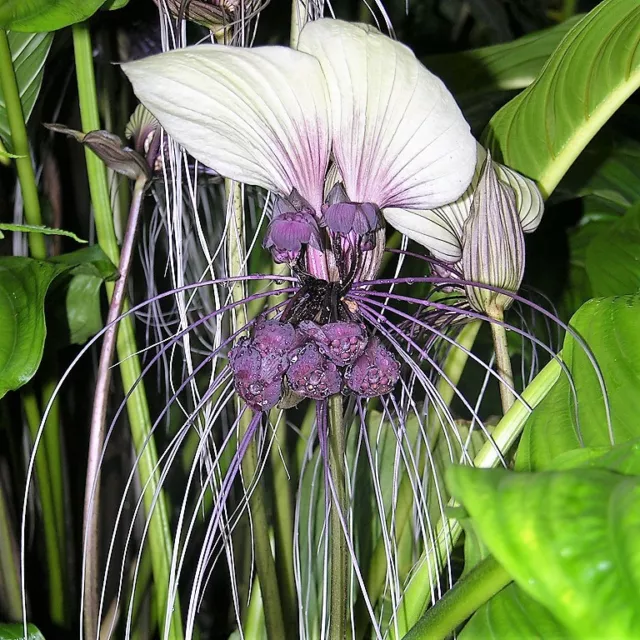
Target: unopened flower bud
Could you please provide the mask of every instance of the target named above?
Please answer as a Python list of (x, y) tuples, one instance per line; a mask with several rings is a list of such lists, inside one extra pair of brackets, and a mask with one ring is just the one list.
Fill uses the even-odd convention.
[(101, 130), (92, 131), (86, 134), (59, 124), (45, 124), (47, 128), (53, 131), (63, 133), (75, 139), (82, 144), (88, 147), (111, 169), (133, 180), (141, 178), (150, 179), (151, 175), (150, 169), (143, 157), (135, 150), (124, 146), (119, 137), (107, 131)]
[(342, 383), (340, 374), (335, 364), (320, 352), (315, 344), (308, 344), (299, 351), (291, 360), (291, 364), (287, 373), (287, 379), (292, 390), (302, 396), (318, 400), (325, 399), (340, 392)]
[(342, 367), (353, 363), (364, 351), (368, 341), (368, 337), (363, 327), (357, 323), (340, 321), (328, 323), (321, 326), (311, 321), (304, 321), (299, 325), (299, 330), (310, 338), (316, 345), (321, 353), (326, 356), (335, 364)]
[(252, 346), (250, 339), (243, 339), (229, 352), (229, 360), (233, 375), (234, 385), (237, 392), (245, 401), (249, 407), (257, 411), (268, 411), (276, 405), (282, 394), (282, 384), (284, 372), (288, 364), (288, 360), (284, 357), (273, 354), (264, 357), (257, 348)]
[[(507, 290), (516, 293), (524, 275), (525, 257), (524, 234), (517, 208), (515, 195), (512, 189), (499, 180), (489, 153), (474, 195), (469, 216), (464, 225), (462, 257), (461, 263), (464, 279), (478, 283)], [(473, 309), (491, 316), (500, 317), (502, 313), (511, 303), (512, 299), (509, 295), (478, 286), (466, 285), (465, 290), (469, 302)]]
[(375, 337), (371, 337), (364, 352), (345, 373), (345, 379), (347, 386), (359, 396), (372, 397), (389, 394), (395, 386), (400, 376), (400, 366), (393, 354)]
[(338, 183), (332, 189), (327, 197), (327, 201), (322, 208), (322, 225), (327, 227), (330, 231), (344, 235), (354, 232), (357, 236), (367, 236), (367, 242), (371, 242), (369, 237), (377, 230), (383, 226), (380, 211), (376, 205), (368, 202), (362, 203), (350, 202), (342, 184)]

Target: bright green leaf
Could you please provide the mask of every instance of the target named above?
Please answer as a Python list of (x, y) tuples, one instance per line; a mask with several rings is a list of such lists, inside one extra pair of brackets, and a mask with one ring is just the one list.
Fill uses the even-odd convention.
[(448, 475), (450, 489), (471, 515), (482, 538), (500, 564), (510, 573), (521, 588), (545, 607), (578, 638), (634, 638), (640, 636), (640, 609), (636, 606), (640, 595), (640, 548), (637, 533), (640, 522), (640, 478), (621, 475), (611, 471), (594, 469), (530, 474), (498, 470), (486, 470), (458, 467), (451, 469)]
[(572, 637), (567, 630), (552, 615), (549, 611), (515, 584), (511, 583), (476, 611), (457, 637), (461, 640), (532, 640), (567, 639)]
[(623, 218), (610, 225), (593, 239), (587, 248), (585, 264), (587, 273), (595, 296), (607, 296), (628, 294), (637, 292), (640, 288), (640, 202), (629, 209)]
[(640, 85), (640, 9), (637, 0), (604, 0), (571, 29), (548, 61), (535, 82), (501, 109), (489, 123), (486, 141), (497, 159), (537, 181), (544, 195), (549, 195), (588, 143), (609, 118)]
[(2, 231), (22, 232), (31, 233), (40, 233), (44, 235), (53, 235), (69, 237), (80, 243), (86, 243), (87, 241), (80, 238), (74, 233), (60, 229), (56, 229), (44, 226), (22, 224), (0, 223), (0, 238), (4, 238)]
[[(12, 31), (8, 33), (8, 40), (12, 58), (25, 121), (30, 117), (41, 87), (45, 63), (53, 40), (53, 33), (17, 33)], [(0, 137), (5, 145), (8, 152), (12, 152), (11, 136), (2, 88), (0, 86)], [(2, 13), (5, 0), (0, 0), (0, 17)], [(26, 4), (29, 0), (18, 0)]]
[(593, 447), (576, 449), (562, 454), (553, 460), (551, 466), (552, 470), (561, 470), (579, 468), (607, 469), (622, 474), (640, 476), (640, 439), (636, 439), (613, 447)]
[(54, 31), (73, 24), (81, 22), (91, 17), (106, 0), (0, 0), (0, 28), (23, 32)]
[(612, 434), (609, 430), (602, 391), (595, 372), (583, 348), (570, 335), (565, 338), (562, 357), (572, 375), (578, 399), (577, 420), (574, 398), (567, 377), (562, 374), (545, 398), (536, 408), (527, 422), (517, 454), (516, 469), (535, 470), (547, 468), (552, 460), (564, 452), (583, 446), (610, 446), (612, 436), (615, 443), (622, 443), (640, 437), (640, 395), (637, 391), (640, 376), (640, 295), (630, 295), (615, 298), (597, 299), (587, 302), (574, 316), (570, 324), (590, 347), (604, 376), (611, 414)]
[(441, 78), (457, 98), (467, 94), (477, 95), (490, 92), (523, 89), (532, 83), (549, 57), (567, 33), (582, 16), (575, 17), (553, 27), (528, 35), (511, 42), (455, 53), (431, 56), (424, 59), (425, 66)]
[(16, 389), (25, 384), (35, 373), (42, 357), (46, 332), (44, 309), (45, 296), (54, 278), (69, 268), (65, 266), (23, 257), (0, 257), (0, 399), (7, 391)]
[(116, 10), (123, 8), (129, 4), (129, 0), (108, 0), (102, 7), (103, 10), (107, 10), (111, 11)]
[[(22, 624), (0, 624), (0, 640), (25, 640), (24, 629)], [(34, 625), (29, 624), (27, 628), (28, 633), (26, 640), (44, 640), (44, 637)]]

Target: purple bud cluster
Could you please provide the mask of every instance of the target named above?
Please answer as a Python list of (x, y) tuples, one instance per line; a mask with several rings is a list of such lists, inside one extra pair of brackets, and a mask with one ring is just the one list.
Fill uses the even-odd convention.
[(243, 398), (249, 407), (256, 411), (268, 411), (279, 403), (286, 384), (296, 395), (317, 400), (324, 399), (348, 389), (360, 396), (371, 397), (390, 393), (400, 376), (400, 365), (390, 351), (375, 337), (369, 337), (362, 325), (354, 322), (330, 322), (322, 326), (310, 321), (304, 321), (296, 329), (291, 324), (273, 320), (262, 320), (255, 326), (252, 336), (240, 340), (228, 354), (236, 392)]

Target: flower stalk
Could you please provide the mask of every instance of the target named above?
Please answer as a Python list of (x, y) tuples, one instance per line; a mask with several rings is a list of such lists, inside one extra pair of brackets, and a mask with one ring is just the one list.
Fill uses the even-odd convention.
[(331, 587), (330, 600), (330, 637), (341, 640), (347, 636), (350, 595), (349, 588), (349, 573), (350, 561), (343, 524), (347, 522), (347, 497), (345, 471), (345, 461), (346, 439), (342, 396), (338, 394), (328, 399), (328, 471), (335, 490), (331, 503), (330, 530), (330, 568), (331, 572), (330, 583)]
[[(157, 450), (151, 432), (151, 419), (144, 386), (140, 378), (141, 370), (133, 320), (129, 315), (120, 320), (116, 346), (124, 392), (128, 396), (127, 409), (134, 448), (140, 457), (138, 470), (141, 484), (147, 487), (144, 497), (145, 512), (150, 519), (149, 536), (155, 589), (159, 607), (169, 603), (169, 589), (173, 546), (167, 502), (159, 486)], [(89, 27), (86, 23), (78, 23), (72, 28), (82, 127), (84, 131), (92, 131), (100, 129), (91, 37)], [(92, 202), (99, 245), (114, 264), (119, 264), (120, 253), (114, 227), (106, 170), (101, 160), (86, 148), (85, 153)], [(174, 598), (168, 624), (168, 629), (164, 629), (164, 617), (160, 617), (163, 636), (171, 640), (182, 640), (183, 634), (180, 603)], [(107, 294), (110, 299), (113, 292), (113, 283), (106, 283)], [(123, 311), (128, 311), (128, 305), (125, 301)]]
[(456, 629), (461, 624), (479, 608), (511, 582), (512, 578), (493, 556), (488, 556), (475, 567), (464, 577), (433, 606), (429, 609), (409, 632), (404, 636), (403, 640), (446, 640)]
[[(247, 447), (246, 452), (242, 459), (242, 476), (245, 489), (250, 492), (249, 505), (256, 568), (262, 597), (268, 640), (273, 640), (286, 638), (283, 614), (274, 558), (271, 549), (268, 520), (266, 515), (264, 487), (258, 475), (258, 448), (255, 436)], [(228, 268), (230, 277), (245, 275), (244, 239), (246, 234), (245, 229), (242, 184), (230, 180), (224, 180), (231, 214), (229, 220), (230, 228), (227, 237)], [(232, 322), (234, 332), (247, 324), (246, 307), (240, 303), (235, 309)], [(245, 411), (239, 422), (238, 441), (242, 441), (252, 421), (250, 411)], [(233, 302), (240, 302), (246, 298), (245, 288), (243, 282), (236, 282), (232, 289), (231, 294)], [(241, 411), (242, 405), (239, 397), (236, 406)]]

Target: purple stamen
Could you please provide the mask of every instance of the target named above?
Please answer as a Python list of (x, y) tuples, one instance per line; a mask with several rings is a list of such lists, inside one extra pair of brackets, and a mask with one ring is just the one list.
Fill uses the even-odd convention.
[(366, 347), (368, 340), (364, 327), (356, 323), (339, 321), (326, 324), (321, 326), (311, 321), (304, 321), (299, 325), (299, 330), (314, 342), (321, 353), (327, 357), (335, 364), (342, 367), (351, 364), (362, 355)]
[(315, 344), (308, 344), (297, 352), (291, 359), (291, 364), (287, 373), (287, 379), (293, 391), (302, 396), (318, 400), (325, 399), (340, 392), (342, 384), (340, 373), (334, 363), (321, 353)]
[(374, 397), (389, 393), (394, 387), (400, 376), (400, 366), (392, 353), (375, 336), (370, 339), (364, 352), (345, 373), (345, 380), (348, 387), (358, 395), (366, 397)]

